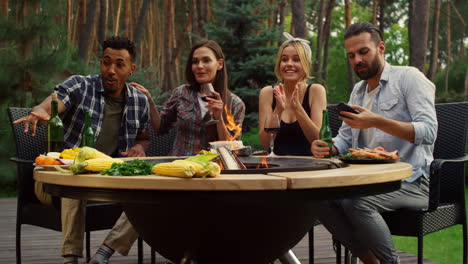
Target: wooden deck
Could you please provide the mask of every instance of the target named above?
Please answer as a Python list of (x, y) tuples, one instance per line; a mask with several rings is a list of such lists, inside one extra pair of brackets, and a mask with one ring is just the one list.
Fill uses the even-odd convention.
[[(60, 264), (64, 262), (60, 256), (61, 234), (57, 232), (33, 226), (22, 225), (22, 263), (27, 264)], [(0, 203), (0, 264), (9, 264), (16, 263), (15, 244), (16, 201), (16, 198), (1, 198)], [(335, 263), (335, 255), (332, 247), (331, 236), (322, 225), (315, 227), (315, 263), (321, 264), (330, 263)], [(116, 254), (111, 258), (111, 264), (137, 264), (137, 258), (136, 245), (134, 245), (127, 257)], [(307, 236), (293, 249), (302, 264), (308, 263), (308, 258)], [(96, 251), (109, 231), (97, 231), (91, 233), (92, 253)], [(401, 263), (416, 263), (416, 256), (404, 252), (400, 252)], [(145, 244), (144, 252), (145, 256), (144, 263), (150, 263), (150, 248)], [(157, 264), (164, 264), (169, 263), (162, 256), (157, 255), (156, 260)], [(435, 263), (425, 259), (424, 263), (430, 264)], [(80, 263), (84, 263), (83, 259)], [(280, 262), (276, 261), (275, 264)]]

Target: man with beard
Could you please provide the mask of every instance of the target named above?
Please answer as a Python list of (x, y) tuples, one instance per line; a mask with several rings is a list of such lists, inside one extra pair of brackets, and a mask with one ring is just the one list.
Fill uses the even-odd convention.
[[(385, 44), (380, 31), (371, 24), (362, 22), (351, 25), (346, 31), (344, 37), (347, 56), (356, 73), (363, 81), (356, 84), (351, 94), (349, 105), (360, 113), (356, 114), (343, 111), (339, 113), (346, 117), (340, 117), (343, 122), (332, 148), (333, 155), (347, 153), (350, 147), (359, 148), (365, 147), (372, 148), (381, 146), (390, 151), (397, 150), (404, 161), (412, 164), (413, 168), (412, 176), (401, 181), (401, 190), (383, 194), (352, 199), (329, 201), (322, 203), (319, 219), (335, 238), (351, 250), (353, 255), (358, 257), (365, 263), (399, 263), (399, 259), (392, 241), (391, 234), (381, 215), (383, 212), (396, 210), (401, 208), (422, 209), (428, 207), (428, 186), (429, 166), (433, 159), (432, 153), (437, 132), (437, 123), (434, 104), (435, 94), (435, 86), (419, 71), (415, 67), (393, 66), (384, 61)], [(330, 153), (328, 148), (322, 148), (328, 144), (318, 139), (311, 144), (313, 156), (320, 158)]]
[[(84, 128), (85, 113), (89, 112), (91, 116), (93, 129), (95, 133), (95, 148), (113, 157), (119, 156), (138, 157), (145, 156), (145, 152), (149, 145), (149, 134), (147, 130), (149, 118), (149, 105), (146, 95), (125, 82), (136, 69), (134, 62), (136, 54), (133, 42), (125, 38), (117, 37), (111, 37), (103, 42), (100, 63), (101, 75), (77, 76), (76, 74), (54, 88), (58, 98), (58, 111), (61, 115), (64, 125), (64, 144), (66, 148), (80, 148), (81, 134)], [(78, 257), (82, 257), (85, 223), (86, 201), (62, 198), (61, 203), (62, 227), (62, 255), (66, 264), (78, 264)], [(126, 256), (130, 248), (137, 237), (137, 234), (123, 213), (90, 263), (106, 263), (115, 250)], [(29, 115), (13, 122), (16, 123), (24, 122), (26, 133), (31, 125), (31, 134), (35, 135), (37, 124), (45, 122), (50, 118), (51, 108), (51, 95), (40, 104), (32, 108)], [(48, 203), (52, 200), (42, 190), (42, 186), (35, 186), (36, 195), (41, 202)]]

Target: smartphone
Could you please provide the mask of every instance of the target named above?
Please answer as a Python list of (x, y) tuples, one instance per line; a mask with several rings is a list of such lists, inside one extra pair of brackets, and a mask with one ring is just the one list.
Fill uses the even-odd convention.
[[(351, 107), (345, 103), (341, 102), (336, 107), (336, 109), (335, 109), (338, 114), (342, 111), (345, 111), (356, 114), (359, 114), (359, 112)], [(346, 118), (350, 118), (348, 117), (343, 115), (339, 115)]]

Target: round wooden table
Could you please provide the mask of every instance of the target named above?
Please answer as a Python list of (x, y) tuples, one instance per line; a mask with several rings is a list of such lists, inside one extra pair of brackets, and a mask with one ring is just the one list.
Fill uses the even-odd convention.
[(387, 192), (400, 189), (400, 180), (411, 176), (412, 168), (408, 163), (399, 162), (390, 164), (352, 165), (340, 169), (294, 172), (280, 172), (264, 174), (223, 174), (217, 178), (177, 178), (152, 175), (124, 177), (108, 176), (94, 174), (68, 175), (54, 171), (35, 169), (34, 178), (44, 184), (44, 190), (52, 195), (77, 199), (118, 202), (122, 204), (126, 214), (141, 237), (158, 252), (168, 259), (177, 263), (187, 260), (194, 260), (198, 263), (265, 263), (276, 259), (299, 242), (312, 226), (317, 213), (319, 200), (356, 197)]

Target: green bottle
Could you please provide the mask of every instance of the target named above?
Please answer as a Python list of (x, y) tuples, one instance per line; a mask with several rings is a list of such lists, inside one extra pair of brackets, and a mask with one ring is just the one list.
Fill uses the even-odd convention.
[(320, 130), (320, 140), (321, 140), (328, 143), (329, 152), (330, 154), (324, 157), (326, 158), (330, 158), (332, 154), (332, 146), (333, 148), (332, 139), (332, 132), (329, 125), (328, 111), (325, 109), (324, 111), (323, 109), (322, 126)]
[(92, 128), (91, 121), (91, 116), (89, 111), (85, 113), (85, 125), (82, 134), (82, 138), (81, 142), (83, 147), (86, 146), (90, 147), (94, 147), (94, 132)]
[(52, 93), (51, 98), (52, 96), (51, 107), (51, 116), (47, 123), (47, 152), (61, 152), (63, 149), (63, 142), (64, 128), (63, 123), (58, 114), (58, 101), (56, 93)]

